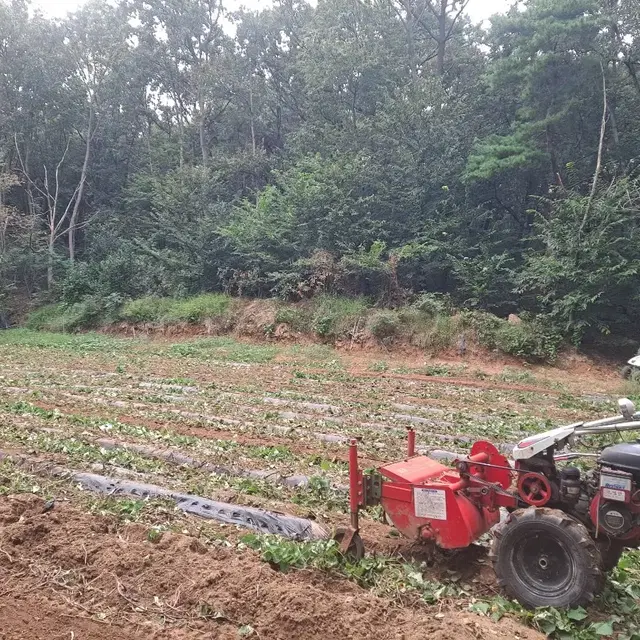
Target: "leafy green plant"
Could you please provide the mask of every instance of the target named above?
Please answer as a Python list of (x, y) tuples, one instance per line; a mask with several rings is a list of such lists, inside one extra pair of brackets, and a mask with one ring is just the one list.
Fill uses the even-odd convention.
[(310, 477), (307, 486), (297, 491), (292, 498), (293, 503), (316, 508), (321, 507), (346, 512), (348, 505), (348, 500), (345, 493), (337, 491), (332, 487), (330, 482), (325, 476), (315, 475)]
[(536, 378), (531, 372), (519, 370), (512, 367), (505, 367), (501, 374), (497, 377), (504, 382), (533, 383), (536, 382)]
[(640, 640), (640, 607), (637, 603), (640, 599), (640, 556), (637, 551), (629, 551), (623, 555), (618, 565), (613, 571), (602, 594), (597, 597), (593, 605), (587, 610), (581, 607), (566, 611), (562, 611), (554, 608), (544, 608), (531, 611), (524, 609), (516, 602), (497, 597), (487, 601), (478, 601), (469, 605), (472, 611), (498, 620), (505, 615), (515, 616), (530, 625), (535, 627), (551, 638), (559, 640), (600, 640), (604, 638), (614, 637), (618, 640)]
[(322, 338), (336, 338), (345, 334), (354, 328), (365, 316), (369, 305), (364, 298), (357, 298), (353, 299), (327, 295), (322, 295), (312, 301), (313, 316), (312, 328)]
[(162, 528), (156, 526), (151, 528), (147, 532), (147, 538), (150, 542), (155, 543), (159, 542), (163, 536), (163, 532)]
[(448, 366), (435, 364), (436, 365), (429, 365), (424, 367), (424, 371), (425, 375), (439, 377), (448, 377), (452, 376), (452, 371)]
[(120, 312), (120, 318), (126, 321), (134, 323), (155, 322), (159, 322), (172, 306), (172, 300), (167, 298), (159, 298), (151, 296), (126, 302)]
[(222, 294), (204, 294), (195, 297), (172, 301), (171, 305), (167, 308), (162, 316), (162, 321), (167, 323), (182, 322), (186, 322), (194, 324), (200, 323), (207, 319), (213, 319), (223, 317), (228, 310), (232, 299), (228, 295)]
[(397, 336), (401, 330), (401, 324), (396, 313), (389, 311), (383, 311), (370, 316), (367, 322), (367, 328), (371, 334), (381, 341), (386, 341)]
[(167, 350), (168, 356), (181, 357), (189, 357), (204, 360), (215, 359), (225, 361), (247, 363), (261, 363), (270, 362), (276, 355), (278, 349), (269, 345), (259, 345), (247, 344), (225, 337), (218, 337), (214, 338), (204, 338), (176, 343), (170, 346)]
[(444, 583), (425, 579), (420, 566), (390, 557), (382, 556), (368, 556), (358, 561), (354, 561), (341, 553), (337, 542), (333, 540), (322, 540), (310, 542), (297, 542), (283, 539), (279, 537), (251, 534), (241, 537), (241, 544), (260, 552), (261, 558), (272, 566), (283, 572), (308, 567), (341, 575), (382, 595), (392, 596), (399, 591), (412, 591), (430, 605), (446, 597), (459, 597), (466, 594), (464, 588), (454, 582)]
[(27, 329), (14, 329), (0, 333), (0, 344), (7, 346), (12, 345), (25, 348), (58, 350), (81, 354), (107, 352), (113, 353), (129, 351), (132, 345), (140, 344), (135, 340), (121, 340), (97, 333), (84, 333), (76, 335), (54, 332), (34, 331)]
[(410, 304), (411, 308), (415, 309), (429, 316), (434, 317), (442, 315), (450, 315), (452, 311), (452, 307), (451, 302), (448, 296), (440, 294), (428, 293), (422, 293)]

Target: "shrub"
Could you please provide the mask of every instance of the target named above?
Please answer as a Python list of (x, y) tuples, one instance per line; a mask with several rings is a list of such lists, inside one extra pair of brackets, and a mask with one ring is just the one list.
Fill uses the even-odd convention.
[(504, 320), (490, 314), (478, 312), (467, 315), (476, 333), (478, 343), (490, 349), (496, 349), (504, 353), (529, 360), (553, 362), (557, 357), (563, 341), (562, 337), (559, 332), (539, 320), (533, 319), (513, 325)]
[(536, 322), (532, 323), (523, 323), (515, 326), (505, 322), (498, 331), (496, 337), (496, 345), (498, 349), (508, 354), (528, 359), (552, 362), (556, 359), (562, 342), (562, 337), (557, 331)]
[(73, 332), (97, 327), (101, 324), (113, 321), (117, 316), (117, 311), (121, 303), (120, 297), (115, 293), (105, 298), (98, 296), (88, 296), (78, 302), (71, 304), (57, 304), (45, 306), (31, 313), (27, 319), (26, 326), (31, 329), (58, 332)]
[(450, 315), (446, 313), (433, 314), (412, 307), (398, 311), (398, 315), (402, 324), (406, 327), (405, 331), (410, 337), (412, 344), (429, 351), (436, 352), (453, 347), (466, 327), (465, 315)]
[(380, 340), (387, 340), (396, 336), (401, 332), (401, 324), (397, 314), (389, 311), (377, 312), (369, 318), (367, 325), (369, 332), (375, 337)]
[(90, 328), (96, 325), (100, 316), (101, 310), (92, 297), (85, 300), (71, 305), (56, 304), (48, 306), (32, 313), (27, 321), (27, 328), (40, 331), (72, 332)]
[(430, 293), (421, 293), (411, 306), (412, 308), (434, 317), (440, 315), (450, 315), (452, 310), (449, 298), (445, 295)]
[(500, 328), (506, 322), (494, 315), (484, 312), (476, 311), (478, 312), (467, 312), (464, 314), (467, 322), (473, 329), (476, 335), (478, 343), (489, 349), (497, 349), (497, 334)]
[(25, 324), (28, 329), (37, 330), (50, 330), (55, 331), (52, 326), (57, 326), (61, 318), (64, 314), (64, 308), (62, 304), (50, 304), (35, 310), (29, 314)]
[(347, 298), (324, 295), (313, 300), (313, 318), (312, 325), (313, 331), (323, 338), (336, 337), (348, 333), (366, 314), (369, 305), (364, 298)]
[(299, 259), (285, 271), (270, 274), (275, 283), (272, 292), (284, 300), (295, 301), (307, 299), (323, 294), (328, 294), (335, 290), (336, 279), (340, 273), (334, 256), (327, 251), (317, 250), (308, 258)]
[(223, 316), (228, 309), (231, 301), (230, 296), (223, 294), (204, 294), (196, 297), (173, 301), (163, 315), (162, 320), (168, 323), (181, 322), (187, 322), (193, 324), (197, 324), (202, 322), (207, 319), (211, 319)]
[(312, 323), (312, 315), (309, 309), (297, 307), (284, 307), (284, 306), (277, 309), (274, 320), (275, 324), (287, 324), (292, 329), (296, 331), (307, 331)]
[(128, 322), (138, 323), (147, 322), (158, 322), (169, 310), (172, 304), (172, 300), (167, 298), (159, 298), (150, 296), (130, 301), (124, 304), (120, 312), (120, 318)]
[(81, 301), (66, 307), (63, 314), (60, 319), (62, 327), (53, 329), (71, 332), (78, 331), (95, 327), (99, 325), (104, 315), (104, 305), (102, 300), (97, 297), (90, 296)]
[(432, 350), (437, 351), (453, 347), (455, 345), (464, 329), (464, 324), (463, 317), (459, 316), (441, 315), (435, 316), (433, 327), (429, 336), (429, 343)]

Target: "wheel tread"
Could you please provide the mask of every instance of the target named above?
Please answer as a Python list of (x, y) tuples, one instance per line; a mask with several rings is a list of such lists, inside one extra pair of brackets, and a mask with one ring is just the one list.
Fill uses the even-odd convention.
[(493, 562), (498, 584), (509, 596), (518, 599), (523, 605), (533, 607), (546, 604), (535, 601), (539, 596), (532, 592), (527, 592), (527, 588), (511, 584), (515, 569), (509, 566), (502, 553), (505, 544), (507, 548), (514, 542), (509, 540), (515, 530), (545, 523), (560, 530), (582, 550), (582, 563), (583, 589), (574, 593), (565, 594), (568, 601), (560, 605), (545, 603), (551, 606), (562, 606), (573, 607), (589, 603), (603, 587), (605, 574), (602, 565), (602, 557), (596, 544), (583, 525), (564, 512), (543, 507), (532, 507), (513, 512), (508, 520), (500, 530), (500, 534), (494, 536), (489, 556)]

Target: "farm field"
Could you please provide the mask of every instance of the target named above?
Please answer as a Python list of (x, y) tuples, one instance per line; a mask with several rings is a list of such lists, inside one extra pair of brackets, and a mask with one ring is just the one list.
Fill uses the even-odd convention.
[[(407, 426), (416, 428), (418, 448), (438, 457), (438, 450), (465, 452), (476, 438), (507, 445), (554, 425), (614, 414), (617, 392), (631, 393), (612, 371), (580, 363), (560, 368), (525, 367), (499, 361), (446, 362), (383, 352), (354, 352), (317, 345), (252, 344), (227, 338), (137, 339), (94, 334), (68, 335), (12, 330), (0, 336), (0, 638), (263, 638), (536, 638), (548, 633), (572, 638), (635, 637), (640, 575), (634, 552), (626, 555), (603, 595), (589, 612), (527, 612), (501, 598), (483, 544), (457, 553), (432, 552), (400, 538), (375, 509), (366, 513), (361, 528), (368, 556), (356, 565), (348, 563), (327, 540), (299, 543), (184, 513), (170, 496), (180, 494), (289, 514), (329, 529), (347, 523), (347, 442), (358, 436), (365, 467), (404, 456)], [(152, 497), (93, 493), (78, 478), (88, 474), (163, 489)]]

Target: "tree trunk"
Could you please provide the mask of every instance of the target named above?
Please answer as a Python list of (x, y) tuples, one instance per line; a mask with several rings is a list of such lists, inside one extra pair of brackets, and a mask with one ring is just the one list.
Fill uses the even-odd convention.
[[(547, 125), (545, 132), (546, 136), (546, 143), (551, 165), (551, 170), (556, 184), (560, 186), (562, 185), (562, 178), (556, 152), (555, 150), (553, 129), (552, 129), (551, 125)], [(549, 116), (549, 111), (547, 113)]]
[(252, 147), (253, 155), (256, 156), (256, 141), (255, 130), (254, 115), (253, 92), (251, 86), (249, 90), (250, 108), (250, 123), (252, 142)]
[(406, 15), (403, 21), (407, 36), (407, 41), (409, 60), (411, 78), (413, 83), (416, 83), (418, 65), (416, 53), (415, 41), (416, 21), (414, 14), (410, 6), (406, 5), (406, 1), (401, 3), (405, 9)]
[(54, 277), (53, 270), (54, 266), (55, 250), (55, 230), (51, 227), (48, 240), (47, 270), (47, 286), (48, 290), (51, 290), (54, 282)]
[(446, 20), (447, 16), (448, 0), (441, 0), (440, 7), (440, 13), (438, 19), (438, 40), (437, 44), (438, 48), (437, 55), (437, 72), (439, 76), (444, 76), (444, 68), (447, 37)]
[(206, 131), (205, 133), (205, 115), (204, 110), (205, 106), (204, 101), (202, 94), (200, 94), (199, 99), (199, 110), (200, 114), (199, 123), (199, 135), (202, 159), (203, 166), (207, 167)]
[(89, 113), (89, 119), (86, 136), (85, 154), (79, 184), (78, 191), (69, 223), (68, 238), (69, 259), (72, 263), (75, 261), (76, 237), (76, 231), (80, 208), (83, 196), (86, 179), (90, 160), (94, 121), (94, 105), (91, 101)]

